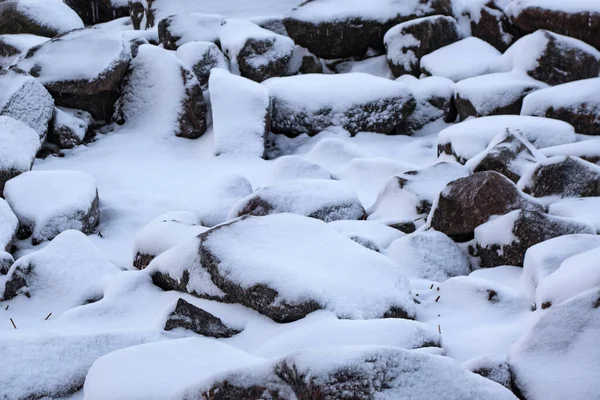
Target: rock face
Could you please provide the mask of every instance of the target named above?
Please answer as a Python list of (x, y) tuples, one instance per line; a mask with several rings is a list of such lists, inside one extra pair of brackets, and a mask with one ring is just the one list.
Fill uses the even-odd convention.
[(450, 2), (445, 0), (428, 0), (424, 1), (412, 0), (401, 2), (390, 0), (379, 0), (370, 3), (354, 2), (349, 3), (342, 0), (329, 1), (325, 0), (311, 0), (303, 3), (286, 14), (284, 20), (286, 30), (295, 43), (306, 48), (318, 57), (326, 59), (333, 59), (353, 57), (362, 58), (367, 54), (369, 49), (383, 51), (383, 36), (393, 26), (416, 18), (439, 14), (451, 15), (452, 9)]
[[(292, 322), (320, 309), (329, 310), (341, 318), (357, 319), (388, 318), (413, 318), (414, 307), (406, 279), (399, 268), (388, 258), (365, 248), (340, 234), (321, 221), (291, 214), (276, 214), (263, 217), (246, 217), (215, 228), (203, 234), (197, 239), (182, 247), (172, 249), (155, 259), (148, 268), (155, 284), (166, 290), (180, 290), (199, 297), (243, 304), (279, 322)], [(196, 261), (190, 264), (192, 258), (186, 254), (190, 251), (196, 251)]]
[[(89, 235), (99, 222), (99, 201), (97, 189), (93, 178), (86, 174), (75, 171), (29, 171), (12, 179), (6, 183), (4, 196), (19, 219), (19, 239), (31, 238), (32, 243), (36, 245), (46, 240), (51, 240), (60, 233), (69, 229), (75, 229)], [(43, 203), (38, 202), (40, 198), (44, 199)]]
[(0, 3), (0, 34), (30, 34), (48, 37), (53, 37), (57, 35), (65, 33), (75, 29), (83, 28), (83, 23), (74, 11), (61, 1), (57, 0), (6, 0)]
[(65, 3), (77, 13), (86, 25), (91, 25), (111, 21), (118, 18), (129, 16), (129, 6), (127, 0), (65, 0)]
[[(114, 104), (120, 94), (120, 85), (127, 71), (131, 57), (131, 45), (122, 38), (121, 32), (95, 29), (84, 29), (70, 32), (30, 49), (26, 56), (18, 63), (19, 67), (38, 79), (53, 96), (57, 105), (87, 111), (97, 120), (110, 121), (114, 111)], [(65, 60), (68, 60), (68, 68), (65, 68)]]
[(432, 16), (413, 20), (399, 24), (388, 30), (384, 37), (384, 41), (389, 65), (392, 72), (396, 77), (406, 74), (411, 74), (417, 76), (420, 74), (420, 61), (423, 56), (443, 47), (455, 42), (461, 39), (460, 30), (456, 21), (454, 18), (445, 16)]
[(548, 2), (525, 0), (518, 0), (512, 2), (509, 7), (512, 22), (519, 28), (528, 33), (534, 32), (539, 29), (544, 29), (581, 40), (599, 49), (600, 49), (600, 39), (596, 34), (600, 28), (600, 10), (595, 3), (580, 3), (575, 9), (571, 9), (565, 4), (564, 8), (553, 6)]
[(582, 41), (543, 30), (539, 30), (534, 33), (521, 38), (506, 51), (504, 56), (513, 62), (514, 68), (525, 72), (533, 78), (551, 85), (558, 85), (577, 80), (599, 77), (600, 71), (600, 51)]
[(191, 42), (199, 41), (208, 42), (215, 42), (219, 40), (218, 35), (221, 26), (225, 24), (225, 20), (223, 16), (213, 14), (187, 13), (185, 14), (177, 14), (169, 16), (160, 20), (158, 24), (158, 39), (165, 49), (170, 50), (177, 50), (179, 46)]
[(529, 211), (515, 210), (503, 216), (499, 217), (479, 226), (475, 230), (475, 239), (482, 267), (493, 267), (505, 265), (523, 266), (526, 251), (531, 246), (556, 237), (573, 234), (591, 234), (596, 232), (589, 224), (565, 218), (555, 217), (535, 211)]
[(47, 139), (61, 148), (66, 149), (72, 148), (82, 143), (93, 121), (92, 115), (85, 111), (59, 107), (54, 110), (54, 117), (51, 130)]
[(27, 125), (10, 117), (0, 116), (0, 196), (2, 198), (6, 182), (22, 173), (30, 170), (32, 166), (37, 152), (40, 148), (40, 139), (37, 133)]
[[(310, 74), (269, 80), (264, 83), (270, 91), (273, 98), (272, 131), (294, 137), (302, 134), (315, 135), (328, 127), (340, 126), (353, 134), (363, 131), (391, 134), (400, 123), (414, 111), (416, 103), (411, 91), (404, 85), (363, 73), (349, 73), (336, 75)], [(304, 94), (298, 96), (299, 91)]]
[(594, 78), (568, 83), (539, 91), (539, 93), (533, 93), (524, 98), (521, 115), (530, 115), (556, 119), (565, 121), (572, 125), (578, 133), (593, 135), (600, 135), (600, 100), (597, 95), (600, 90), (600, 78)]
[(193, 305), (181, 298), (177, 302), (176, 306), (173, 312), (168, 316), (165, 327), (165, 331), (181, 328), (190, 330), (202, 336), (217, 338), (228, 338), (241, 332), (227, 326), (218, 318), (204, 310)]
[(230, 65), (229, 61), (224, 55), (215, 43), (207, 42), (190, 42), (178, 47), (176, 55), (187, 67), (193, 71), (201, 85), (203, 90), (208, 90), (208, 85), (209, 77), (212, 69), (217, 68), (229, 71)]
[[(18, 218), (14, 214), (7, 202), (4, 199), (0, 198), (0, 254), (5, 251), (8, 252), (10, 251), (18, 229)], [(7, 260), (7, 256), (1, 256), (2, 260)], [(2, 261), (3, 265), (6, 265), (6, 261)], [(5, 275), (6, 271), (2, 274)]]
[(509, 179), (494, 171), (478, 172), (465, 178), (450, 182), (440, 194), (437, 204), (430, 216), (431, 227), (446, 234), (456, 240), (470, 240), (476, 227), (488, 221), (491, 216), (502, 215), (514, 210), (521, 209), (529, 211), (543, 211), (543, 206), (530, 199), (520, 191)]
[(21, 70), (17, 69), (0, 70), (0, 115), (10, 117), (23, 122), (36, 131), (41, 139), (45, 137), (48, 131), (50, 122), (52, 118), (54, 109), (54, 101), (48, 92), (37, 80)]
[(523, 176), (518, 185), (526, 192), (535, 197), (540, 197), (556, 195), (563, 197), (592, 197), (600, 195), (600, 167), (575, 157), (558, 156), (549, 158), (539, 163), (538, 166), (531, 170), (530, 174)]
[(489, 43), (503, 53), (515, 40), (522, 36), (520, 29), (513, 24), (509, 17), (504, 11), (501, 5), (503, 1), (491, 0), (483, 4), (473, 3), (475, 4), (469, 4), (463, 12), (469, 18), (470, 22), (471, 34), (475, 37), (479, 38)]
[(239, 70), (242, 76), (255, 81), (260, 82), (273, 77), (287, 76), (288, 66), (294, 51), (294, 42), (288, 37), (266, 30), (251, 22), (242, 20), (229, 20), (220, 31), (220, 43), (225, 55), (232, 61), (232, 71)]

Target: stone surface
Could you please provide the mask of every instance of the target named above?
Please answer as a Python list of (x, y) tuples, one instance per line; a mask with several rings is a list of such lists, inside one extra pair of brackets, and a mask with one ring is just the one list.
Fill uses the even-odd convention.
[(165, 327), (166, 331), (180, 328), (190, 330), (202, 336), (217, 338), (228, 338), (241, 332), (227, 326), (218, 318), (206, 311), (193, 305), (181, 298), (178, 300), (174, 310), (168, 315)]

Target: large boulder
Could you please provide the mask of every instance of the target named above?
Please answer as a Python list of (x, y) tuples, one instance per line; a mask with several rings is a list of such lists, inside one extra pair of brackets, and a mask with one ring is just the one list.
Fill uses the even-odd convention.
[(443, 0), (427, 0), (423, 1), (415, 0), (404, 1), (392, 0), (376, 0), (375, 2), (365, 3), (357, 1), (349, 2), (342, 0), (311, 0), (303, 3), (286, 14), (284, 20), (285, 27), (289, 35), (299, 45), (306, 48), (318, 57), (326, 59), (334, 59), (352, 57), (361, 58), (368, 54), (369, 49), (384, 51), (383, 38), (384, 34), (395, 25), (421, 17), (439, 14), (451, 15), (452, 7), (449, 1)]
[(54, 117), (52, 123), (52, 128), (49, 133), (48, 140), (57, 145), (61, 148), (66, 149), (72, 148), (82, 143), (90, 127), (93, 123), (93, 119), (90, 113), (85, 111), (60, 107), (57, 107), (54, 112)]
[(294, 51), (294, 42), (288, 37), (264, 29), (253, 23), (243, 20), (229, 20), (220, 30), (219, 39), (224, 53), (232, 63), (232, 70), (249, 79), (260, 82), (273, 77), (287, 76), (288, 66)]
[(123, 86), (123, 94), (119, 101), (117, 113), (117, 122), (133, 129), (150, 129), (163, 135), (168, 136), (173, 135), (190, 139), (194, 139), (203, 135), (207, 129), (207, 117), (208, 107), (204, 99), (201, 86), (193, 72), (171, 52), (149, 44), (143, 44), (138, 49), (138, 53), (131, 63), (130, 69)]
[(64, 2), (77, 13), (86, 25), (92, 25), (100, 23), (107, 22), (120, 18), (129, 16), (129, 6), (127, 0), (65, 0)]
[(38, 133), (24, 123), (9, 117), (4, 116), (0, 116), (0, 196), (2, 198), (6, 182), (22, 173), (30, 170), (32, 166), (37, 152), (41, 145)]
[(38, 79), (54, 97), (56, 105), (88, 111), (97, 120), (110, 121), (114, 111), (114, 104), (120, 94), (121, 82), (127, 71), (131, 57), (131, 45), (124, 40), (120, 32), (95, 29), (81, 29), (62, 35), (29, 50), (27, 55), (16, 65)]
[[(245, 78), (234, 75), (225, 70), (216, 68), (210, 75), (209, 83), (213, 128), (214, 155), (228, 154), (251, 157), (265, 158), (267, 138), (270, 131), (271, 119), (271, 99), (268, 89), (264, 86)], [(235, 119), (231, 117), (233, 111), (236, 115)]]
[(83, 22), (75, 12), (60, 0), (5, 0), (0, 3), (0, 34), (30, 34), (48, 37), (53, 37), (77, 29), (84, 27)]
[(593, 78), (568, 83), (545, 89), (538, 92), (527, 95), (523, 101), (523, 105), (521, 111), (521, 115), (530, 115), (557, 119), (565, 121), (572, 125), (578, 133), (593, 135), (600, 135), (600, 99), (598, 95), (600, 91), (600, 78)]
[(36, 131), (42, 140), (48, 132), (49, 126), (53, 116), (54, 110), (54, 101), (52, 97), (44, 87), (34, 78), (22, 71), (17, 69), (12, 69), (8, 70), (0, 70), (0, 116), (5, 116), (13, 118), (23, 122)]
[(230, 65), (229, 61), (224, 55), (216, 44), (211, 42), (206, 42), (194, 41), (180, 46), (177, 50), (176, 55), (187, 67), (193, 71), (204, 91), (208, 89), (208, 82), (212, 69), (217, 68), (229, 71)]
[(322, 220), (328, 222), (339, 220), (357, 220), (365, 218), (365, 211), (356, 193), (345, 183), (340, 181), (317, 179), (306, 179), (277, 184), (261, 188), (234, 205), (229, 214), (228, 219), (232, 219), (240, 216), (247, 215), (261, 216), (278, 213), (292, 213)]
[[(13, 212), (8, 204), (4, 199), (0, 198), (0, 254), (10, 251), (18, 229), (18, 219)], [(3, 256), (1, 257), (4, 261), (7, 258)]]
[(467, 2), (462, 10), (462, 14), (468, 18), (472, 36), (479, 38), (489, 43), (503, 53), (515, 40), (522, 36), (521, 30), (512, 23), (506, 9), (507, 0), (481, 0), (475, 1)]
[(514, 210), (521, 209), (529, 211), (543, 211), (543, 206), (527, 196), (518, 189), (513, 182), (499, 173), (494, 171), (477, 172), (468, 177), (451, 182), (442, 190), (430, 216), (431, 227), (446, 234), (456, 240), (469, 240), (473, 235), (475, 228), (484, 223), (492, 216), (503, 215)]
[(185, 14), (177, 14), (169, 16), (160, 20), (158, 24), (158, 39), (165, 49), (170, 50), (175, 50), (182, 45), (191, 42), (199, 41), (210, 42), (217, 42), (219, 39), (219, 31), (221, 26), (225, 24), (224, 16), (213, 14), (187, 13)]
[(515, 210), (507, 214), (491, 220), (481, 225), (475, 229), (475, 239), (477, 248), (481, 261), (481, 266), (486, 268), (506, 265), (523, 266), (526, 250), (534, 245), (559, 236), (575, 234), (591, 234), (596, 232), (589, 224), (566, 218), (552, 216), (536, 211)]
[(403, 84), (362, 73), (349, 73), (336, 75), (310, 74), (269, 80), (263, 84), (270, 90), (273, 100), (272, 131), (294, 137), (303, 134), (314, 135), (331, 126), (340, 126), (354, 134), (363, 131), (391, 134), (399, 124), (407, 118), (415, 109), (416, 103), (411, 91)]
[(551, 85), (557, 85), (577, 80), (599, 77), (600, 71), (600, 51), (589, 45), (579, 40), (544, 30), (539, 30), (534, 33), (523, 37), (513, 44), (504, 54), (505, 58), (513, 63), (513, 68), (526, 73), (533, 78)]
[[(51, 240), (60, 233), (69, 229), (75, 229), (87, 234), (91, 234), (99, 221), (99, 200), (96, 185), (92, 177), (84, 173), (76, 171), (28, 171), (8, 181), (5, 186), (4, 196), (19, 219), (19, 238), (24, 239), (30, 237), (34, 246), (46, 240)], [(41, 203), (38, 199), (45, 199)]]
[(398, 77), (405, 74), (411, 74), (417, 76), (420, 74), (420, 61), (423, 56), (457, 41), (461, 39), (460, 29), (457, 22), (454, 18), (440, 15), (411, 20), (395, 26), (386, 32), (384, 40), (389, 66), (394, 76)]
[(365, 248), (328, 227), (323, 221), (285, 213), (259, 217), (245, 217), (215, 228), (186, 244), (172, 249), (156, 258), (148, 268), (155, 284), (164, 289), (185, 291), (196, 296), (245, 305), (279, 322), (289, 322), (297, 320), (316, 310), (325, 309), (342, 318), (357, 319), (390, 318), (414, 318), (414, 307), (407, 281), (399, 267), (386, 257)]

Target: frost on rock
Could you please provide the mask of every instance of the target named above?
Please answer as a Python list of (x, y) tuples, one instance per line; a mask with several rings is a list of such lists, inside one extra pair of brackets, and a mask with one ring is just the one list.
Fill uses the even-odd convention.
[(434, 51), (422, 57), (420, 63), (421, 71), (428, 75), (445, 77), (457, 82), (465, 79), (487, 74), (505, 72), (509, 71), (511, 67), (509, 63), (502, 57), (501, 53), (488, 43), (475, 37), (468, 37)]
[(54, 108), (54, 101), (52, 97), (44, 87), (34, 78), (22, 71), (17, 69), (0, 70), (0, 116), (7, 116), (23, 122), (36, 131), (42, 140), (48, 132), (50, 122), (53, 116)]
[(443, 16), (434, 16), (411, 20), (395, 26), (386, 32), (384, 40), (387, 56), (390, 68), (394, 76), (398, 77), (405, 74), (409, 74), (417, 76), (420, 74), (420, 62), (422, 57), (432, 52), (457, 41), (461, 39), (460, 29), (455, 19), (451, 17)]
[(53, 37), (77, 29), (84, 27), (82, 20), (79, 17), (71, 8), (59, 0), (10, 0), (1, 2), (0, 7), (0, 34), (30, 34), (49, 37)]
[[(289, 322), (297, 320), (316, 310), (324, 309), (335, 313), (338, 317), (352, 319), (397, 318), (414, 318), (414, 308), (407, 281), (399, 267), (386, 257), (369, 250), (338, 233), (321, 221), (291, 214), (276, 214), (263, 217), (246, 217), (208, 231), (200, 236), (200, 244), (196, 243), (196, 261), (193, 265), (177, 263), (177, 268), (164, 265), (158, 269), (153, 268), (167, 253), (160, 256), (149, 266), (155, 284), (165, 289), (185, 290), (189, 293), (204, 298), (219, 298), (226, 302), (239, 303), (268, 316), (278, 322)], [(176, 248), (169, 251), (177, 258)], [(188, 255), (192, 256), (191, 245)], [(216, 289), (222, 291), (220, 297)]]
[(455, 98), (458, 114), (461, 120), (465, 120), (469, 117), (478, 117), (494, 115), (516, 114), (520, 113), (524, 97), (533, 92), (548, 87), (545, 83), (537, 81), (524, 74), (514, 73), (494, 73), (466, 79), (457, 83), (455, 87)]
[(440, 232), (431, 230), (405, 236), (394, 241), (386, 253), (388, 257), (397, 262), (409, 278), (426, 279), (441, 282), (455, 276), (468, 275), (471, 269), (469, 260), (464, 252), (447, 236)]
[[(216, 69), (210, 73), (209, 85), (213, 126), (214, 155), (228, 154), (241, 156), (265, 158), (265, 146), (270, 129), (271, 115), (271, 102), (269, 91), (264, 86), (245, 78), (231, 74), (227, 71), (220, 69)], [(235, 113), (235, 118), (232, 118), (232, 113)]]
[(30, 237), (33, 244), (38, 244), (46, 240), (51, 240), (60, 233), (69, 229), (75, 229), (87, 234), (91, 234), (99, 221), (99, 201), (97, 188), (94, 179), (90, 176), (84, 173), (76, 171), (59, 171), (32, 171), (26, 172), (7, 182), (5, 188), (5, 198), (19, 219), (19, 238), (24, 239)]
[(449, 156), (463, 164), (468, 160), (487, 148), (496, 135), (507, 130), (517, 130), (531, 143), (538, 149), (576, 142), (575, 128), (565, 122), (537, 117), (500, 115), (471, 119), (447, 128), (441, 131), (438, 136), (438, 155), (444, 157)]
[(161, 215), (150, 222), (140, 230), (136, 236), (134, 244), (134, 266), (139, 269), (143, 269), (156, 257), (169, 249), (186, 242), (209, 229), (200, 225), (200, 218), (195, 213), (187, 211), (173, 211)]
[(511, 349), (508, 360), (511, 367), (514, 387), (524, 398), (533, 399), (556, 400), (567, 398), (590, 399), (597, 397), (597, 370), (592, 366), (600, 364), (600, 349), (596, 344), (600, 329), (600, 294), (597, 287), (579, 295), (562, 304), (552, 307), (543, 313), (537, 322)]
[(0, 197), (3, 197), (6, 182), (22, 173), (30, 170), (32, 166), (37, 152), (41, 146), (39, 134), (24, 123), (7, 116), (0, 116)]
[[(17, 232), (18, 226), (18, 219), (12, 211), (9, 205), (4, 199), (0, 198), (0, 253), (5, 252), (3, 251), (9, 252), (10, 251)], [(0, 257), (4, 259), (6, 257)]]
[(439, 14), (451, 15), (452, 7), (449, 1), (427, 0), (423, 1), (415, 0), (378, 0), (367, 3), (359, 0), (317, 0), (303, 3), (291, 10), (285, 15), (284, 24), (289, 35), (299, 45), (306, 48), (320, 58), (329, 59), (347, 58), (351, 57), (364, 58), (368, 53), (369, 49), (384, 51), (383, 36), (388, 30), (397, 24), (417, 18)]
[(219, 39), (219, 31), (221, 26), (225, 24), (225, 19), (222, 15), (193, 13), (187, 13), (172, 15), (158, 21), (158, 30), (159, 42), (166, 50), (176, 50), (182, 45), (187, 43), (199, 41), (208, 42), (217, 42)]
[(227, 21), (219, 33), (219, 39), (224, 53), (232, 63), (232, 70), (251, 80), (261, 82), (269, 78), (285, 76), (295, 48), (294, 42), (288, 37), (264, 29), (249, 21), (232, 19)]
[(364, 131), (390, 134), (406, 118), (415, 110), (414, 96), (406, 85), (363, 73), (348, 73), (335, 75), (311, 74), (272, 79), (264, 83), (271, 93), (273, 101), (272, 131), (294, 137), (302, 134), (315, 135), (329, 127), (342, 127), (353, 134)]
[(207, 111), (208, 107), (204, 99), (199, 81), (191, 70), (171, 52), (149, 44), (143, 44), (138, 49), (138, 54), (133, 60), (123, 88), (123, 94), (119, 101), (119, 106), (117, 112), (117, 122), (124, 124), (130, 129), (143, 130), (150, 130), (165, 136), (173, 135), (190, 139), (195, 139), (203, 135), (207, 129)]
[(209, 77), (212, 69), (217, 68), (229, 71), (230, 65), (229, 61), (224, 55), (215, 43), (198, 41), (194, 41), (180, 46), (177, 50), (176, 55), (187, 67), (193, 71), (204, 90), (208, 89)]
[(347, 184), (340, 181), (317, 179), (304, 179), (291, 182), (282, 183), (260, 188), (255, 192), (247, 196), (233, 206), (227, 218), (232, 219), (240, 216), (247, 215), (261, 216), (278, 213), (292, 213), (322, 220), (328, 222), (339, 220), (357, 220), (365, 218), (365, 211), (357, 195)]
[(593, 135), (600, 135), (600, 96), (597, 95), (600, 91), (600, 78), (593, 78), (568, 83), (549, 88), (527, 95), (524, 100), (521, 115), (529, 115), (557, 119), (565, 121), (572, 125), (578, 133)]
[(589, 45), (579, 40), (544, 30), (539, 30), (534, 33), (521, 38), (504, 53), (504, 57), (513, 64), (513, 70), (524, 72), (536, 80), (552, 85), (557, 85), (578, 80), (598, 77), (600, 73), (600, 51)]
[(79, 29), (54, 38), (29, 50), (26, 56), (16, 65), (33, 76), (49, 90), (58, 106), (73, 108), (88, 111), (95, 119), (107, 121), (111, 120), (115, 101), (119, 98), (121, 82), (126, 73), (131, 57), (131, 45), (124, 40), (120, 32), (96, 29)]

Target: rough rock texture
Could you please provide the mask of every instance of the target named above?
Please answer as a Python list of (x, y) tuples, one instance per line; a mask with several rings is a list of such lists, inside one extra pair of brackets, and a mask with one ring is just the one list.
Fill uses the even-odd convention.
[(596, 232), (589, 224), (566, 218), (561, 218), (534, 211), (515, 210), (508, 214), (492, 220), (480, 226), (475, 229), (475, 239), (482, 267), (487, 268), (505, 265), (523, 266), (526, 251), (531, 246), (556, 237), (573, 234), (592, 234)]
[(535, 197), (551, 196), (570, 197), (592, 197), (600, 195), (600, 167), (578, 158), (569, 156), (565, 157), (558, 156), (549, 158), (539, 163), (539, 165), (531, 170), (530, 174), (523, 176), (519, 182), (519, 186), (526, 192)]
[(200, 335), (216, 338), (228, 338), (241, 332), (227, 326), (218, 318), (206, 311), (193, 305), (179, 297), (174, 311), (169, 314), (164, 329), (168, 331), (175, 329), (181, 328), (190, 330)]
[(93, 121), (91, 114), (85, 111), (59, 107), (55, 109), (52, 127), (48, 136), (48, 140), (57, 145), (63, 149), (67, 149), (72, 148), (82, 143)]
[(158, 39), (165, 49), (170, 50), (177, 50), (179, 46), (191, 42), (199, 41), (208, 42), (217, 42), (219, 30), (225, 23), (224, 17), (219, 15), (194, 13), (187, 13), (185, 14), (177, 14), (169, 16), (160, 20), (158, 24)]
[(130, 11), (127, 2), (122, 0), (118, 1), (108, 0), (65, 0), (64, 2), (77, 13), (86, 25), (91, 25), (111, 21), (118, 18), (129, 16)]
[[(417, 18), (437, 14), (452, 15), (452, 8), (450, 2), (446, 0), (435, 0), (396, 2), (384, 0), (374, 4), (355, 2), (348, 4), (343, 1), (312, 0), (303, 3), (286, 14), (284, 21), (285, 28), (292, 39), (299, 45), (306, 48), (318, 57), (326, 59), (333, 59), (353, 57), (362, 58), (368, 53), (369, 49), (384, 51), (383, 36), (388, 30), (397, 24)], [(383, 15), (370, 15), (369, 10), (378, 9), (383, 10)]]
[(224, 55), (216, 44), (209, 42), (191, 42), (178, 47), (176, 55), (189, 68), (193, 71), (201, 85), (203, 90), (207, 90), (210, 73), (213, 68), (217, 68), (229, 70), (230, 66), (229, 60)]
[(0, 3), (0, 34), (19, 34), (23, 33), (49, 37), (53, 37), (57, 35), (62, 34), (74, 29), (83, 28), (83, 23), (76, 13), (61, 1), (55, 0), (5, 0)]
[(486, 222), (491, 216), (504, 214), (517, 209), (522, 209), (530, 211), (543, 211), (543, 206), (530, 199), (525, 195), (507, 178), (495, 171), (477, 172), (469, 177), (459, 179), (449, 183), (441, 193), (430, 217), (431, 227), (446, 234), (456, 240), (470, 240), (476, 227)]
[(472, 36), (479, 38), (489, 43), (503, 53), (515, 40), (522, 36), (520, 29), (511, 22), (510, 18), (506, 15), (501, 6), (498, 5), (496, 0), (491, 0), (474, 10), (469, 7), (463, 12), (469, 17)]
[(516, 42), (505, 52), (505, 57), (512, 60), (515, 68), (524, 71), (533, 78), (551, 85), (557, 85), (578, 80), (598, 77), (600, 73), (600, 52), (589, 45), (576, 39), (560, 35), (544, 30), (539, 30), (534, 33), (523, 37)]
[(461, 39), (460, 29), (455, 19), (451, 17), (443, 16), (433, 16), (412, 20), (395, 26), (386, 33), (384, 39), (389, 66), (394, 76), (398, 77), (405, 74), (420, 75), (420, 61), (422, 57), (438, 49), (455, 42)]

